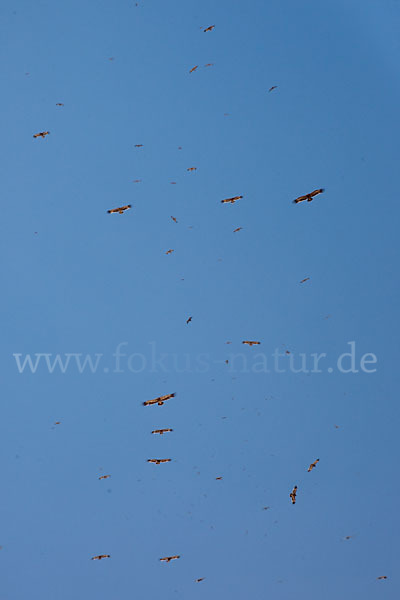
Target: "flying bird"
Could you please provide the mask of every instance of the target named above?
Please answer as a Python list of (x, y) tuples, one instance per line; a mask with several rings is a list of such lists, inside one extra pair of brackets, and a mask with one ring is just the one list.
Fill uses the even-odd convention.
[(198, 65), (195, 65), (197, 66), (192, 67), (189, 72), (190, 73), (192, 73), (198, 69)]
[(187, 319), (186, 324), (189, 324), (192, 320), (192, 316), (191, 316)]
[(317, 459), (312, 463), (311, 463), (308, 469), (308, 472), (311, 472), (313, 468), (315, 468), (317, 464), (319, 461), (319, 459)]
[(103, 475), (98, 478), (99, 480), (103, 480), (107, 479), (111, 477), (111, 475)]
[(171, 219), (176, 223), (178, 223), (177, 219), (173, 216), (171, 216)]
[(386, 580), (387, 578), (388, 577), (384, 575), (382, 576), (377, 577), (377, 580)]
[(168, 563), (172, 560), (179, 559), (180, 557), (180, 555), (176, 555), (172, 556), (169, 556), (158, 559), (161, 561), (164, 561)]
[(162, 463), (171, 462), (171, 459), (169, 458), (167, 459), (148, 459), (147, 462), (156, 464), (158, 465)]
[(175, 181), (171, 181), (170, 184), (175, 185), (176, 185), (176, 182)]
[(56, 103), (56, 106), (61, 107), (65, 105), (62, 103)]
[(235, 233), (240, 231), (241, 229), (242, 231), (242, 227), (240, 227), (236, 228), (233, 232)]
[(300, 285), (301, 284), (311, 279), (309, 278), (311, 277), (307, 277), (303, 279), (300, 281)]
[(201, 578), (199, 578), (194, 581), (196, 582), (200, 582), (204, 580), (206, 578), (203, 577)]
[(98, 555), (91, 558), (91, 560), (102, 560), (104, 558), (109, 558), (110, 556), (111, 555), (103, 554), (102, 555)]
[(162, 404), (163, 406), (164, 402), (174, 397), (175, 397), (176, 394), (175, 393), (166, 395), (147, 401), (143, 402), (143, 405), (146, 406), (157, 404), (161, 406)]
[(274, 85), (276, 86), (272, 86), (268, 91), (270, 92), (276, 89), (277, 89), (278, 86)]
[(204, 29), (204, 32), (208, 32), (213, 30), (215, 27), (215, 25), (211, 25), (213, 26), (210, 26)]
[(305, 201), (311, 202), (314, 197), (324, 192), (324, 188), (320, 188), (315, 190), (308, 194), (299, 197), (292, 201), (296, 204)]
[(208, 63), (204, 65), (206, 68), (209, 67), (214, 66), (214, 63)]
[(189, 167), (191, 168), (187, 168), (187, 170), (188, 172), (192, 172), (197, 170), (197, 167)]
[(221, 203), (232, 203), (232, 204), (238, 200), (243, 198), (243, 196), (241, 195), (239, 196), (238, 196), (221, 200)]
[(50, 134), (50, 132), (48, 131), (42, 131), (44, 132), (40, 132), (33, 135), (33, 138), (37, 138), (42, 137), (44, 140), (45, 136), (46, 136)]
[(164, 254), (168, 255), (172, 253), (173, 252), (175, 251), (172, 249), (170, 249)]
[(151, 433), (154, 434), (158, 434), (162, 435), (167, 432), (171, 432), (174, 430), (170, 428), (165, 428), (163, 429), (157, 429), (152, 431)]
[(135, 183), (138, 183), (143, 181), (140, 179), (136, 179), (132, 181)]
[(292, 504), (294, 504), (296, 503), (296, 499), (297, 489), (298, 489), (297, 485), (295, 485), (291, 493), (290, 492), (290, 497), (292, 501)]
[(139, 148), (143, 147), (143, 144), (135, 144), (134, 148), (135, 146), (135, 148)]
[(222, 476), (218, 476), (220, 477), (217, 477), (214, 479), (218, 480), (222, 480), (223, 479)]
[(58, 425), (62, 423), (59, 421), (57, 421), (53, 424)]
[(257, 341), (253, 341), (245, 340), (246, 341), (242, 341), (242, 345), (243, 344), (251, 346), (256, 345), (260, 345), (261, 342)]
[(129, 205), (127, 205), (113, 209), (111, 209), (107, 211), (109, 214), (116, 213), (123, 214), (123, 212), (130, 209), (131, 207), (130, 203)]

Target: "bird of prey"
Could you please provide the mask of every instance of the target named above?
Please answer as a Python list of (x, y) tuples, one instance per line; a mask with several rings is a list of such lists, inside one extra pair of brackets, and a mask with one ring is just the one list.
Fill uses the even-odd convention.
[(221, 203), (232, 203), (232, 204), (238, 200), (243, 198), (243, 196), (241, 195), (239, 196), (238, 196), (221, 200)]
[(241, 229), (242, 231), (242, 227), (240, 227), (236, 228), (233, 232), (235, 233), (240, 231)]
[(143, 147), (143, 144), (135, 144), (134, 148), (135, 146), (135, 148), (139, 148)]
[(148, 459), (147, 462), (156, 464), (158, 465), (162, 463), (171, 462), (171, 459), (169, 458), (167, 459)]
[(276, 89), (277, 89), (278, 86), (274, 85), (276, 86), (272, 86), (268, 91), (270, 92)]
[(210, 26), (204, 29), (204, 32), (208, 32), (213, 30), (215, 27), (215, 25), (211, 25), (213, 26)]
[(154, 434), (158, 434), (162, 435), (166, 432), (171, 432), (174, 430), (170, 428), (165, 428), (163, 429), (157, 429), (152, 431), (151, 433)]
[(192, 67), (189, 72), (190, 73), (192, 73), (198, 69), (198, 65), (195, 65), (197, 66)]
[(173, 252), (175, 251), (172, 249), (170, 249), (164, 254), (168, 255), (172, 253)]
[(315, 190), (308, 194), (299, 197), (292, 201), (296, 204), (305, 201), (311, 202), (314, 197), (324, 192), (324, 188), (320, 188)]
[(179, 559), (180, 557), (180, 555), (173, 555), (175, 556), (171, 556), (163, 557), (158, 560), (163, 561), (164, 561), (168, 563), (172, 560)]
[(308, 469), (308, 472), (311, 472), (313, 468), (315, 468), (317, 464), (319, 461), (319, 459), (317, 459), (312, 463), (311, 463)]
[(189, 324), (192, 320), (192, 316), (191, 316), (187, 319), (186, 324)]
[(217, 477), (214, 479), (218, 480), (222, 480), (223, 479), (222, 476), (218, 476), (220, 477)]
[(44, 137), (50, 134), (50, 132), (48, 131), (42, 131), (44, 132), (40, 132), (33, 135), (33, 138), (40, 138), (38, 137), (46, 138)]
[(129, 205), (127, 205), (113, 209), (111, 209), (107, 211), (109, 214), (116, 213), (123, 214), (123, 212), (130, 209), (131, 207), (130, 203)]
[(188, 172), (192, 172), (197, 170), (197, 167), (189, 167), (191, 168), (187, 168), (187, 170)]
[(199, 578), (194, 581), (196, 582), (200, 582), (204, 580), (206, 578), (203, 577), (201, 578)]
[(110, 556), (111, 555), (103, 554), (102, 555), (98, 555), (91, 558), (91, 560), (102, 560), (104, 558), (109, 558)]
[(245, 344), (251, 346), (256, 345), (260, 345), (261, 342), (257, 341), (252, 341), (246, 340), (241, 342), (243, 343), (241, 344)]
[(303, 279), (300, 281), (300, 285), (301, 284), (311, 279), (309, 278), (311, 277), (307, 277)]
[(295, 485), (291, 493), (290, 492), (290, 497), (292, 501), (292, 504), (294, 504), (296, 503), (296, 499), (297, 489), (298, 489), (297, 485)]
[(384, 575), (382, 576), (377, 577), (377, 580), (383, 580), (387, 579), (387, 576)]
[(56, 106), (61, 107), (65, 105), (62, 103), (56, 103)]
[(177, 394), (173, 393), (171, 394), (166, 395), (147, 401), (143, 402), (143, 405), (146, 406), (157, 404), (161, 406), (162, 404), (163, 406), (164, 402), (172, 398)]
[(111, 475), (103, 475), (98, 478), (99, 480), (103, 480), (107, 479), (111, 477)]
[(143, 181), (140, 179), (136, 179), (132, 181), (135, 183), (138, 183)]
[(208, 67), (214, 66), (214, 63), (208, 63), (203, 66)]
[(53, 424), (58, 425), (62, 423), (59, 421), (57, 421)]
[(176, 223), (178, 223), (177, 219), (173, 216), (171, 216), (171, 219)]

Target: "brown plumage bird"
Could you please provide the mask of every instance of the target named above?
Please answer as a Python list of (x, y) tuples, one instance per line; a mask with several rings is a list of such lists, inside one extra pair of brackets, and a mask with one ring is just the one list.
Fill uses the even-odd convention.
[(214, 63), (208, 63), (204, 65), (206, 68), (209, 67), (214, 66)]
[(56, 106), (61, 107), (65, 105), (62, 103), (56, 103)]
[(238, 200), (243, 198), (243, 196), (241, 195), (239, 196), (238, 196), (221, 200), (221, 203), (234, 203)]
[(147, 401), (143, 402), (143, 406), (148, 406), (156, 404), (160, 405), (160, 406), (164, 404), (164, 402), (172, 398), (177, 394), (173, 393), (171, 394), (166, 395)]
[(315, 190), (308, 194), (299, 197), (292, 201), (296, 204), (305, 201), (311, 202), (314, 197), (324, 192), (324, 188), (320, 188)]
[(129, 205), (127, 205), (108, 210), (107, 213), (111, 214), (116, 213), (123, 214), (125, 211), (130, 209), (131, 207), (130, 203)]
[(178, 223), (177, 219), (173, 216), (171, 216), (171, 219), (175, 222), (173, 223)]
[(192, 73), (198, 69), (198, 65), (195, 65), (197, 66), (192, 67), (189, 72), (190, 73)]
[(307, 277), (303, 279), (300, 281), (300, 285), (301, 284), (311, 279), (309, 278), (311, 277)]
[(278, 86), (274, 85), (276, 86), (272, 86), (268, 91), (270, 92), (276, 89), (277, 89)]
[(208, 32), (213, 30), (215, 27), (215, 25), (211, 25), (213, 26), (210, 26), (204, 29), (204, 32)]
[(44, 132), (40, 132), (33, 135), (33, 138), (40, 138), (38, 137), (46, 138), (44, 137), (50, 134), (50, 132), (48, 131), (42, 131)]
[(316, 459), (313, 463), (311, 463), (308, 469), (308, 472), (311, 472), (313, 468), (315, 468), (320, 459)]
[(176, 555), (172, 556), (169, 556), (160, 558), (159, 560), (161, 561), (170, 562), (172, 560), (179, 559), (180, 557), (180, 555)]
[(148, 459), (147, 462), (156, 464), (158, 465), (162, 463), (171, 462), (172, 459), (168, 458), (169, 459)]
[(135, 144), (134, 148), (135, 146), (135, 148), (139, 148), (143, 147), (143, 144)]
[(163, 429), (157, 429), (152, 431), (151, 433), (154, 434), (158, 434), (162, 435), (167, 432), (173, 432), (173, 429), (171, 428), (165, 428)]
[(173, 249), (170, 249), (164, 253), (167, 255), (171, 254), (175, 251)]
[(110, 558), (110, 555), (104, 554), (100, 555), (98, 555), (91, 558), (91, 560), (101, 560), (105, 558)]
[(103, 475), (98, 478), (99, 480), (103, 480), (107, 479), (111, 477), (111, 475)]
[(220, 477), (217, 477), (214, 479), (218, 480), (222, 480), (223, 479), (222, 476), (218, 476)]
[(260, 345), (261, 342), (257, 341), (256, 341), (244, 340), (246, 341), (242, 341), (242, 345), (243, 344), (251, 346), (256, 345)]
[(59, 421), (57, 421), (53, 424), (58, 425), (62, 423)]
[(189, 172), (193, 172), (197, 170), (197, 167), (189, 167), (191, 168), (187, 168), (188, 173)]
[(235, 233), (240, 231), (241, 229), (242, 231), (242, 227), (240, 227), (236, 228), (233, 232)]
[(192, 320), (192, 316), (191, 316), (187, 319), (186, 324), (189, 324)]
[(136, 179), (132, 181), (135, 183), (138, 183), (143, 181), (140, 179)]
[(196, 582), (200, 582), (204, 580), (206, 578), (203, 577), (201, 578), (199, 578), (194, 581)]
[(296, 502), (297, 489), (298, 489), (297, 485), (295, 485), (291, 493), (290, 492), (290, 497), (292, 501), (292, 504), (295, 504)]
[(388, 577), (384, 575), (383, 576), (379, 576), (378, 575), (377, 580), (386, 580), (387, 578)]

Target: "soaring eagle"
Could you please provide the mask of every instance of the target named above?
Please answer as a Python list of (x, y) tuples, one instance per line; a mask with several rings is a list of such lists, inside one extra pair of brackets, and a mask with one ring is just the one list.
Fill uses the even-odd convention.
[(147, 401), (143, 402), (143, 405), (146, 406), (157, 404), (161, 406), (162, 404), (163, 406), (164, 402), (172, 398), (177, 394), (173, 393), (171, 394), (166, 395)]
[(172, 249), (170, 249), (164, 254), (168, 255), (173, 253), (175, 251)]
[(158, 465), (162, 463), (171, 462), (172, 459), (168, 458), (169, 459), (148, 459), (147, 462), (156, 464)]
[(48, 131), (42, 131), (44, 132), (40, 132), (33, 135), (33, 138), (40, 138), (38, 137), (46, 138), (44, 137), (50, 134), (50, 132)]
[(292, 504), (294, 504), (296, 503), (296, 499), (297, 489), (298, 489), (297, 485), (295, 485), (291, 493), (290, 492), (290, 497), (292, 501)]
[(65, 105), (62, 103), (56, 103), (56, 106), (61, 107)]
[(257, 341), (252, 341), (246, 340), (241, 342), (243, 343), (241, 344), (245, 344), (251, 346), (256, 345), (260, 345), (261, 342)]
[(197, 66), (192, 67), (189, 72), (190, 73), (192, 73), (198, 69), (198, 65), (195, 65)]
[(177, 219), (173, 216), (171, 216), (171, 219), (176, 223), (178, 223)]
[(315, 190), (308, 194), (299, 197), (292, 201), (296, 204), (305, 201), (311, 202), (314, 197), (324, 192), (324, 188), (320, 188)]
[(116, 213), (123, 214), (123, 212), (130, 209), (131, 207), (130, 203), (129, 205), (127, 205), (113, 209), (111, 209), (107, 211), (109, 214)]
[(169, 556), (158, 559), (161, 561), (164, 561), (168, 563), (169, 562), (172, 560), (179, 559), (180, 557), (180, 555), (176, 555), (172, 556)]
[(387, 576), (384, 575), (382, 576), (377, 577), (377, 580), (383, 580), (387, 579)]
[(189, 324), (192, 320), (192, 316), (191, 316), (187, 319), (186, 324)]
[(143, 144), (135, 144), (134, 148), (135, 146), (135, 148), (139, 148), (143, 147)]
[(101, 554), (103, 555), (98, 555), (91, 558), (91, 560), (102, 560), (104, 558), (108, 558), (111, 556), (107, 554)]
[(300, 281), (300, 285), (301, 284), (311, 279), (309, 278), (311, 277), (307, 277), (303, 279)]
[(107, 479), (111, 477), (111, 475), (103, 475), (98, 478), (99, 480), (103, 480)]
[(232, 203), (232, 204), (238, 200), (243, 198), (243, 196), (241, 195), (239, 196), (238, 196), (221, 200), (221, 203)]
[(174, 430), (171, 428), (165, 428), (163, 429), (157, 429), (152, 431), (151, 433), (154, 434), (158, 434), (162, 435), (166, 432), (171, 432)]
[(189, 167), (191, 168), (187, 168), (187, 170), (188, 172), (192, 172), (197, 170), (197, 167)]
[(277, 89), (278, 86), (275, 85), (271, 87), (268, 91), (270, 92), (276, 89)]
[(312, 463), (311, 463), (308, 469), (308, 472), (312, 471), (312, 469), (316, 467), (316, 466), (319, 461), (319, 459), (317, 459)]
[(204, 32), (208, 32), (213, 30), (215, 27), (215, 25), (211, 25), (213, 26), (210, 26), (204, 29)]
[(204, 580), (206, 578), (203, 577), (201, 578), (199, 578), (194, 581), (196, 582), (200, 582)]
[(240, 231), (241, 229), (242, 231), (242, 227), (240, 227), (236, 228), (233, 232), (235, 233)]
[(204, 65), (206, 68), (209, 67), (214, 66), (214, 63), (208, 63)]
[(222, 480), (223, 479), (222, 476), (218, 476), (220, 477), (217, 477), (214, 479), (218, 480)]

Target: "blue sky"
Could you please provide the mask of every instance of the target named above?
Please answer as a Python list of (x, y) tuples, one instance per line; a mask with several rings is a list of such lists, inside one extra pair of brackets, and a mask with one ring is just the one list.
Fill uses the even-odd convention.
[[(400, 5), (392, 0), (171, 1), (159, 0), (78, 2), (5, 0), (0, 9), (2, 68), (2, 267), (2, 393), (0, 428), (2, 479), (0, 551), (3, 600), (31, 598), (145, 598), (274, 599), (399, 598), (399, 562), (393, 547), (398, 528), (397, 438), (398, 334), (398, 200), (397, 196), (399, 76), (398, 66)], [(74, 356), (63, 374), (57, 366), (51, 374), (42, 357), (36, 372), (19, 371), (15, 356), (49, 354), (49, 361), (68, 355), (100, 355), (98, 369), (79, 372)], [(291, 372), (289, 364), (324, 352), (319, 372)], [(358, 373), (342, 373), (336, 359), (348, 351), (353, 341)], [(322, 186), (326, 191), (311, 203), (291, 204), (294, 198)], [(142, 407), (142, 401), (175, 391), (177, 396), (162, 406)], [(377, 358), (368, 374), (360, 368), (361, 357), (370, 352)], [(284, 372), (275, 372), (273, 354), (286, 351)], [(128, 204), (133, 208), (122, 215), (107, 215), (107, 209)], [(149, 432), (160, 427), (173, 427), (172, 433), (157, 437)], [(147, 458), (173, 458), (169, 464), (148, 465)], [(165, 565), (158, 558), (176, 553), (182, 558)], [(221, 205), (221, 199), (243, 194), (236, 204)], [(298, 484), (297, 505), (290, 504), (289, 492)], [(259, 347), (242, 346), (245, 339), (262, 341)], [(90, 561), (96, 554), (111, 554), (110, 560)], [(49, 130), (47, 139), (33, 139), (33, 133)], [(122, 355), (117, 369), (114, 355), (119, 344)], [(321, 460), (310, 474), (306, 469), (317, 457)], [(268, 371), (254, 366), (268, 360)]]

